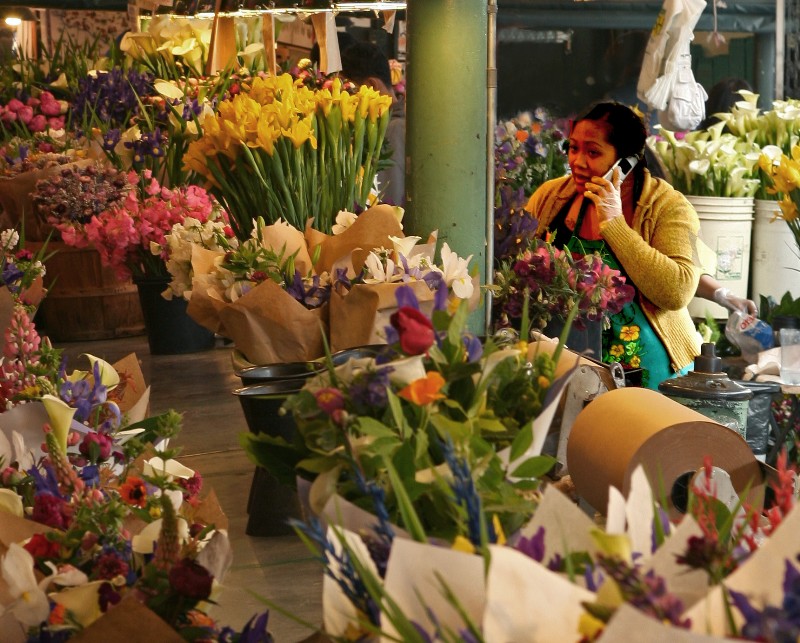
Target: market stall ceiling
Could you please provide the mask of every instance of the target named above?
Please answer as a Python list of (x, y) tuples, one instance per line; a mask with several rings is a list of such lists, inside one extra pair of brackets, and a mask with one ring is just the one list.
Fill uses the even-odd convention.
[[(533, 29), (651, 29), (663, 4), (662, 0), (560, 0), (497, 0), (498, 6), (497, 23), (499, 28), (510, 27)], [(750, 0), (738, 2), (728, 0), (725, 7), (717, 7), (719, 31), (734, 32), (766, 33), (775, 31), (776, 0)], [(698, 31), (713, 31), (712, 0), (708, 0), (706, 9), (696, 27)]]
[[(580, 28), (619, 29), (650, 29), (663, 4), (662, 0), (497, 0), (498, 6), (497, 23), (499, 28), (510, 27), (533, 29), (576, 29)], [(718, 27), (719, 31), (762, 33), (775, 32), (775, 0), (751, 0), (736, 2), (729, 0), (726, 7), (718, 7)], [(127, 11), (127, 3), (116, 0), (35, 0), (25, 6), (29, 8), (60, 9), (85, 9)], [(697, 26), (697, 31), (709, 31), (714, 28), (710, 1)], [(0, 7), (19, 6), (17, 2), (0, 0)], [(422, 0), (411, 0), (413, 11), (413, 2)]]

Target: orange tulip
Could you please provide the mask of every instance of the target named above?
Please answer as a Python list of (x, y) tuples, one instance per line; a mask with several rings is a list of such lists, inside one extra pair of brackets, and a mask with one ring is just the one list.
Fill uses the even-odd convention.
[(426, 374), (426, 377), (418, 379), (412, 382), (404, 388), (397, 394), (402, 398), (422, 407), (446, 396), (440, 392), (446, 381), (438, 371), (431, 371)]

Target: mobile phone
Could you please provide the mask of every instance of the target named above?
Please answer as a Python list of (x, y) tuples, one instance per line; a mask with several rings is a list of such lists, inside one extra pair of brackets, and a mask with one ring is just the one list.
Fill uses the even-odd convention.
[(618, 159), (607, 172), (603, 177), (605, 180), (612, 180), (613, 171), (615, 167), (620, 167), (621, 172), (621, 176), (620, 180), (623, 181), (636, 165), (639, 159), (635, 156), (629, 156), (629, 157)]

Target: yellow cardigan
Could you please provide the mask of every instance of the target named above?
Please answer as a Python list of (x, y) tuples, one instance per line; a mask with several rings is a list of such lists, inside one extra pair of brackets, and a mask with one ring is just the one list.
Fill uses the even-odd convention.
[[(675, 372), (691, 363), (700, 351), (700, 340), (686, 306), (695, 294), (701, 273), (697, 251), (699, 220), (695, 211), (683, 195), (664, 181), (652, 177), (646, 170), (643, 188), (630, 227), (623, 217), (614, 218), (603, 227), (601, 235), (616, 256), (638, 291), (638, 302), (654, 330), (665, 346)], [(571, 175), (548, 181), (539, 187), (524, 208), (538, 218), (537, 235), (542, 236), (555, 216), (577, 192)]]

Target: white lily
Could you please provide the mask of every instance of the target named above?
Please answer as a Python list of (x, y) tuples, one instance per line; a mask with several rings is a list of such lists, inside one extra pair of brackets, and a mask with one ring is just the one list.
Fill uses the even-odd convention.
[(68, 435), (76, 409), (71, 407), (58, 397), (48, 394), (42, 397), (42, 402), (49, 416), (51, 428), (61, 448), (63, 453), (66, 453)]
[(34, 560), (30, 553), (17, 543), (11, 543), (2, 561), (2, 576), (7, 586), (8, 593), (13, 600), (4, 606), (0, 605), (0, 616), (7, 611), (12, 613), (16, 620), (27, 627), (37, 626), (48, 617), (50, 610), (47, 596), (37, 583), (34, 571)]
[(471, 297), (473, 293), (474, 287), (468, 268), (473, 255), (471, 255), (465, 259), (460, 257), (454, 252), (450, 250), (449, 245), (445, 242), (442, 247), (441, 253), (442, 261), (442, 272), (446, 285), (451, 288), (456, 297), (463, 299), (467, 299)]

